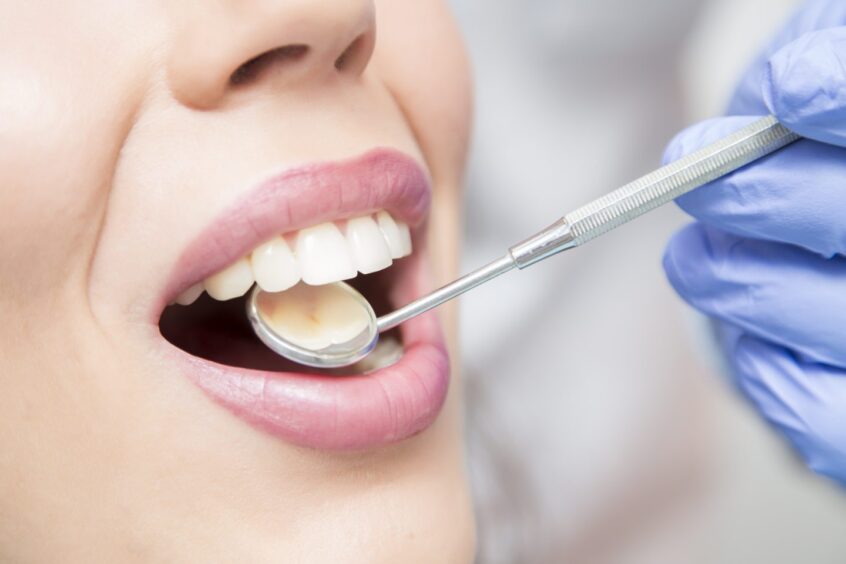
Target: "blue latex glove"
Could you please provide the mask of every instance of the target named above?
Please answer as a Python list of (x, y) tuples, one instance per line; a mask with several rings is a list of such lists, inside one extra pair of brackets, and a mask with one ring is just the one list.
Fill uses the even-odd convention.
[(809, 138), (679, 199), (678, 204), (699, 221), (675, 235), (663, 260), (669, 280), (685, 301), (715, 319), (718, 335), (737, 384), (768, 421), (781, 431), (812, 469), (846, 486), (846, 237), (846, 115), (846, 1), (820, 0), (807, 3), (745, 76), (730, 106), (730, 117), (699, 124), (679, 135), (667, 149), (666, 160), (676, 159), (770, 112), (787, 127)]

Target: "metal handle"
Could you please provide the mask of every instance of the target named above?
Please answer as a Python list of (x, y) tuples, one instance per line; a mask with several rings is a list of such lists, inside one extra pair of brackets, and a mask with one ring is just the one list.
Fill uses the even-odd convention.
[(505, 256), (454, 281), (429, 294), (377, 319), (377, 328), (380, 333), (396, 327), (407, 320), (436, 307), (478, 286), (515, 268), (515, 264), (510, 256)]
[(546, 229), (510, 249), (507, 255), (377, 320), (378, 331), (382, 332), (397, 326), (405, 321), (456, 297), (473, 288), (517, 267), (522, 269), (565, 250), (581, 245), (674, 199), (800, 139), (798, 135), (784, 128), (772, 115), (752, 123), (743, 129), (614, 191), (570, 213)]
[(511, 248), (510, 252), (517, 266), (522, 269), (564, 250), (581, 245), (666, 203), (694, 189), (702, 186), (796, 141), (801, 137), (782, 126), (774, 116), (768, 116), (752, 123), (741, 130), (634, 181), (568, 214), (553, 225), (524, 242)]

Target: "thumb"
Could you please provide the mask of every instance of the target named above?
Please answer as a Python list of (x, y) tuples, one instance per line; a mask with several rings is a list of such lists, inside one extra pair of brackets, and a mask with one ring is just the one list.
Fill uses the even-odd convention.
[(773, 38), (763, 51), (753, 62), (745, 72), (733, 96), (728, 109), (729, 115), (761, 115), (769, 111), (762, 99), (762, 91), (761, 86), (767, 74), (768, 62), (778, 50), (809, 33), (839, 26), (846, 25), (846, 3), (841, 0), (807, 0), (800, 3), (796, 11), (786, 24)]
[(846, 146), (846, 27), (841, 26), (807, 34), (789, 44), (777, 52), (769, 61), (762, 93), (767, 107), (785, 126), (805, 137), (833, 145)]

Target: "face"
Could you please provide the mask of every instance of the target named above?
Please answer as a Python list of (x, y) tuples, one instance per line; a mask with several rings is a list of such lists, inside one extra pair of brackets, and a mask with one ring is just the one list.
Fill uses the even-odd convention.
[(0, 263), (0, 561), (150, 561), (463, 562), (472, 559), (473, 535), (461, 456), (458, 383), (448, 355), (454, 327), (450, 309), (409, 322), (393, 335), (374, 363), (333, 373), (309, 372), (269, 354), (247, 330), (243, 296), (254, 283), (273, 292), (295, 283), (319, 285), (350, 278), (379, 312), (414, 298), (456, 274), (458, 196), (470, 114), (468, 75), (459, 39), (444, 4), (427, 0), (93, 0), (84, 3), (0, 0), (0, 193), (2, 256)]

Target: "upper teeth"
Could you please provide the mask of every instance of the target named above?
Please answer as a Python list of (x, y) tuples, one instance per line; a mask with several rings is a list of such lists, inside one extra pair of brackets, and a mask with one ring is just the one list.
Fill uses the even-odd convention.
[(410, 230), (406, 224), (395, 220), (384, 210), (373, 216), (369, 215), (353, 218), (340, 223), (328, 222), (276, 237), (256, 247), (251, 253), (185, 291), (177, 297), (176, 303), (188, 305), (197, 299), (204, 288), (213, 299), (228, 300), (244, 295), (255, 281), (266, 292), (280, 292), (292, 287), (301, 280), (309, 285), (321, 285), (352, 278), (359, 272), (366, 274), (390, 267), (393, 260), (412, 254)]

